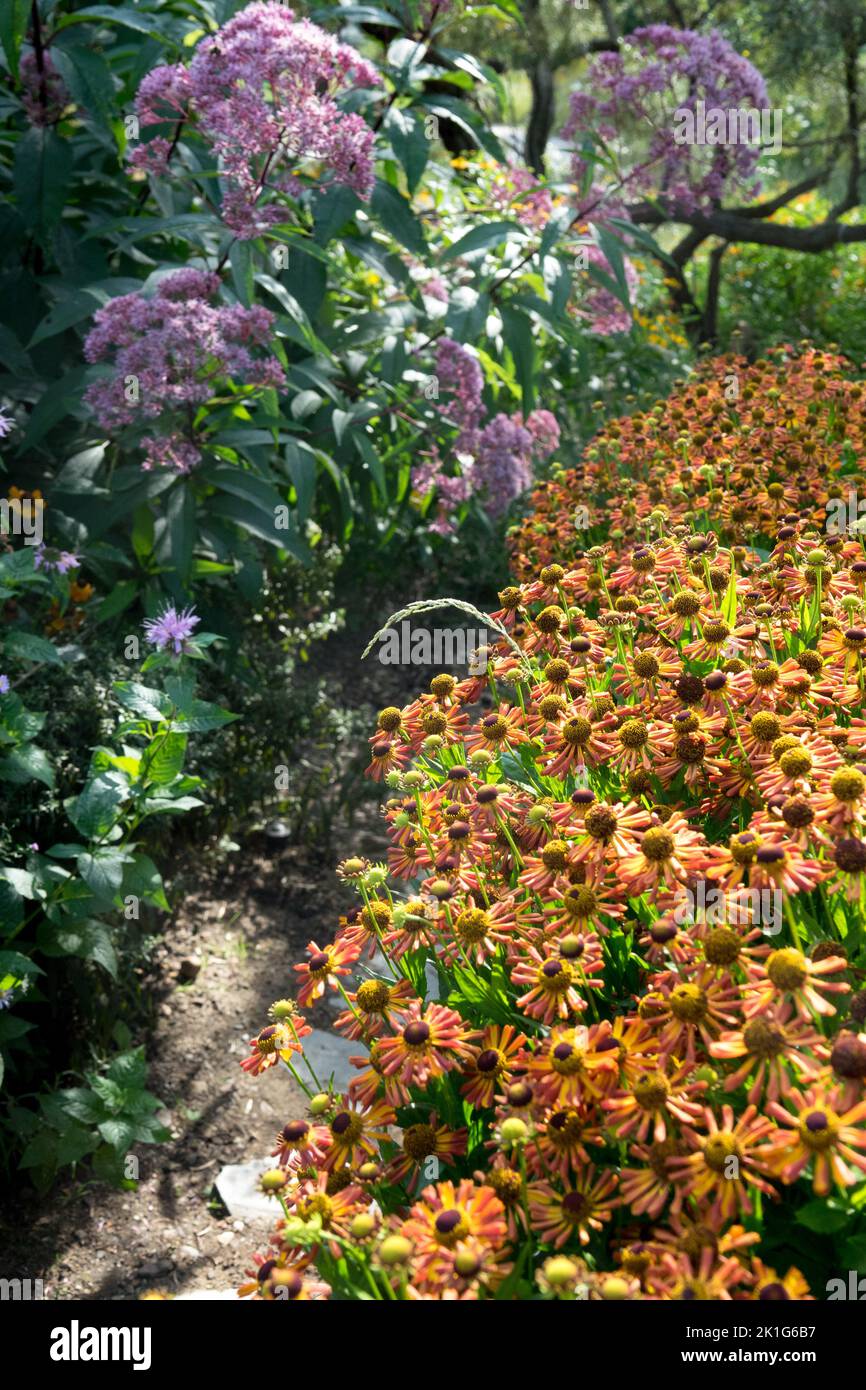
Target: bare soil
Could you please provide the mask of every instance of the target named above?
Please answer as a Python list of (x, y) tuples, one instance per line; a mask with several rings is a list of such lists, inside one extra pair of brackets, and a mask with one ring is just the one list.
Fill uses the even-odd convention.
[[(214, 1180), (223, 1165), (261, 1157), (272, 1150), (277, 1129), (304, 1111), (304, 1095), (282, 1066), (251, 1079), (239, 1066), (252, 1036), (267, 1023), (267, 1009), (275, 999), (294, 992), (292, 970), (310, 939), (328, 941), (353, 897), (335, 875), (335, 865), (351, 852), (383, 859), (386, 839), (378, 809), (382, 790), (371, 783), (365, 800), (355, 808), (353, 825), (337, 818), (331, 842), (316, 846), (290, 845), (274, 858), (259, 838), (222, 862), (208, 866), (206, 857), (177, 864), (172, 879), (190, 887), (165, 928), (142, 981), (148, 1023), (135, 1041), (145, 1043), (150, 1066), (148, 1087), (164, 1103), (160, 1118), (172, 1133), (170, 1142), (135, 1149), (140, 1174), (135, 1190), (118, 1190), (75, 1178), (60, 1182), (45, 1196), (23, 1186), (0, 1208), (0, 1247), (4, 1277), (42, 1280), (44, 1299), (133, 1300), (154, 1289), (170, 1296), (195, 1290), (227, 1290), (241, 1283), (252, 1253), (263, 1248), (267, 1228), (231, 1218), (214, 1194)], [(376, 709), (387, 703), (403, 703), (423, 686), (430, 672), (357, 663), (363, 643), (341, 636), (339, 650), (324, 653), (336, 701), (369, 712), (373, 729)], [(329, 1027), (334, 1012), (322, 1007), (308, 1017), (318, 1027)]]

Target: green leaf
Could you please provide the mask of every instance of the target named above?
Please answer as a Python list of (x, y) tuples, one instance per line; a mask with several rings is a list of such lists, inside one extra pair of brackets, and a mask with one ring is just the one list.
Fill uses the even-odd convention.
[(45, 751), (34, 744), (23, 744), (4, 757), (0, 759), (0, 777), (17, 786), (35, 780), (51, 788), (54, 783), (54, 776), (52, 767)]
[(319, 192), (314, 199), (314, 234), (316, 243), (320, 246), (325, 246), (340, 232), (361, 206), (361, 201), (352, 190), (341, 185), (337, 185)]
[(58, 1137), (56, 1151), (56, 1162), (59, 1168), (75, 1164), (96, 1148), (97, 1141), (91, 1129), (75, 1123), (65, 1127)]
[(386, 476), (382, 461), (371, 439), (361, 426), (352, 432), (352, 438), (356, 448), (369, 469), (384, 504), (388, 499)]
[(0, 10), (0, 38), (13, 80), (17, 79), (20, 50), (26, 33), (31, 6), (28, 0), (3, 0)]
[[(625, 270), (623, 248), (621, 242), (611, 233), (602, 227), (596, 227), (595, 232), (599, 245), (604, 254), (613, 274), (614, 284), (611, 288), (623, 307), (630, 311), (631, 305)], [(597, 269), (590, 264), (589, 270), (592, 275)]]
[(102, 1122), (98, 1126), (99, 1133), (106, 1143), (110, 1144), (117, 1152), (125, 1153), (136, 1140), (135, 1126), (133, 1122), (124, 1118), (113, 1118)]
[(415, 111), (408, 111), (394, 107), (389, 114), (386, 130), (396, 157), (404, 169), (410, 195), (414, 193), (423, 175), (429, 156), (430, 144), (425, 131), (423, 118)]
[(46, 388), (32, 411), (21, 443), (25, 449), (38, 443), (59, 421), (69, 417), (70, 409), (79, 403), (80, 393), (84, 384), (87, 368), (82, 366), (73, 369), (58, 380), (54, 381)]
[(90, 48), (68, 42), (53, 44), (51, 50), (52, 58), (75, 102), (89, 116), (98, 122), (107, 131), (111, 131), (111, 122), (118, 112), (113, 81), (109, 67), (101, 54)]
[(207, 509), (210, 514), (232, 521), (242, 529), (277, 548), (291, 548), (285, 532), (277, 530), (275, 513), (263, 511), (258, 505), (234, 496), (219, 495), (208, 500)]
[(94, 622), (98, 624), (117, 615), (129, 607), (136, 597), (138, 592), (138, 586), (136, 582), (131, 580), (122, 582), (116, 585), (111, 592), (99, 605), (95, 613)]
[(71, 1117), (83, 1123), (93, 1125), (105, 1118), (105, 1108), (103, 1102), (91, 1089), (84, 1087), (63, 1089), (57, 1093), (57, 1098), (63, 1111)]
[(109, 832), (116, 820), (119, 809), (129, 794), (127, 779), (117, 772), (104, 772), (92, 778), (68, 809), (67, 814), (78, 831), (88, 839), (97, 839)]
[(196, 536), (196, 507), (194, 493), (190, 485), (182, 483), (170, 492), (166, 508), (170, 556), (172, 565), (180, 581), (184, 584), (189, 579)]
[(254, 273), (252, 247), (248, 241), (234, 241), (231, 248), (229, 259), (235, 291), (241, 304), (248, 308), (252, 305), (254, 294)]
[(45, 925), (40, 929), (39, 945), (46, 956), (74, 956), (91, 960), (103, 967), (112, 978), (117, 978), (118, 963), (110, 931), (105, 924), (95, 919), (85, 919)]
[(310, 516), (315, 491), (316, 475), (316, 464), (315, 457), (309, 447), (299, 442), (291, 441), (284, 449), (284, 459), (293, 485), (297, 494), (297, 509), (299, 522), (302, 526)]
[(414, 213), (408, 200), (393, 186), (381, 179), (377, 179), (370, 203), (372, 214), (379, 220), (386, 231), (398, 242), (415, 255), (424, 256), (427, 252), (427, 246), (420, 221)]
[(78, 871), (85, 882), (97, 898), (108, 904), (112, 903), (119, 892), (123, 878), (124, 866), (124, 855), (116, 850), (108, 848), (82, 854), (77, 861)]
[(141, 1090), (146, 1084), (148, 1072), (148, 1067), (143, 1046), (119, 1054), (113, 1058), (106, 1072), (107, 1077), (121, 1086), (128, 1089)]
[(506, 221), (498, 221), (473, 228), (447, 249), (441, 257), (443, 263), (461, 256), (470, 255), (505, 243), (510, 235), (516, 232), (522, 236), (526, 235), (525, 229), (518, 222)]
[(27, 1145), (19, 1162), (19, 1169), (25, 1169), (44, 1166), (56, 1169), (57, 1135), (47, 1127), (43, 1127)]
[(72, 175), (72, 152), (68, 144), (52, 128), (31, 126), (18, 143), (15, 151), (13, 184), (19, 210), (27, 225), (39, 239), (44, 241), (61, 217)]
[(272, 484), (257, 476), (250, 471), (239, 467), (221, 466), (208, 470), (204, 475), (208, 481), (221, 490), (248, 501), (266, 513), (274, 514), (278, 507), (284, 504), (284, 499)]
[(11, 975), (19, 978), (45, 973), (37, 963), (21, 953), (13, 950), (0, 950), (0, 977)]
[(9, 629), (3, 639), (4, 653), (22, 660), (59, 665), (63, 665), (63, 659), (58, 650), (50, 640), (32, 633), (18, 629)]
[(809, 1202), (796, 1212), (796, 1222), (817, 1234), (832, 1234), (841, 1230), (851, 1222), (846, 1208), (827, 1199), (820, 1199)]
[(737, 603), (737, 579), (736, 570), (732, 567), (727, 589), (721, 607), (721, 618), (731, 629), (736, 625)]
[(533, 408), (535, 392), (536, 348), (531, 319), (525, 314), (508, 307), (503, 307), (501, 314), (503, 322), (503, 336), (514, 361), (516, 375), (521, 387), (523, 414), (525, 418)]
[(172, 732), (164, 736), (158, 736), (154, 742), (156, 746), (152, 757), (147, 757), (147, 771), (150, 781), (159, 785), (170, 783), (181, 772), (184, 762), (188, 738), (184, 733)]
[(180, 732), (205, 732), (221, 727), (230, 722), (234, 721), (238, 716), (227, 711), (214, 704), (200, 700), (193, 700), (189, 709), (182, 718), (175, 721), (175, 728)]
[(28, 344), (30, 348), (64, 331), (85, 319), (89, 319), (102, 304), (106, 302), (107, 296), (103, 294), (100, 296), (89, 290), (77, 290), (54, 305), (35, 331)]
[(143, 854), (136, 854), (132, 862), (126, 864), (121, 892), (123, 897), (134, 895), (147, 901), (166, 912), (171, 909), (166, 897), (162, 877), (156, 866), (148, 856)]
[(114, 683), (112, 687), (119, 704), (151, 722), (158, 722), (169, 716), (172, 708), (172, 701), (165, 693), (155, 688), (146, 686), (134, 681), (120, 681)]

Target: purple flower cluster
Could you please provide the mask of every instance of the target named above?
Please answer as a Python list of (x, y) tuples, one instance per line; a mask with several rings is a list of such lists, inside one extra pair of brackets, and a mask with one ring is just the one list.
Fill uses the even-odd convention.
[(554, 205), (551, 193), (540, 184), (534, 173), (528, 168), (516, 165), (501, 165), (494, 175), (491, 186), (491, 201), (500, 212), (513, 214), (524, 226), (536, 229), (544, 228), (551, 215)]
[(222, 284), (216, 274), (188, 268), (164, 277), (152, 298), (136, 293), (117, 297), (96, 313), (93, 327), (85, 341), (84, 352), (88, 363), (113, 362), (114, 374), (91, 384), (84, 397), (106, 431), (113, 431), (135, 422), (161, 421), (160, 433), (141, 441), (146, 451), (145, 468), (168, 467), (187, 473), (199, 459), (192, 426), (196, 410), (213, 396), (219, 384), (228, 380), (244, 386), (283, 386), (285, 373), (275, 357), (255, 354), (269, 343), (274, 314), (264, 308), (212, 303)]
[(446, 472), (438, 450), (435, 446), (422, 456), (422, 462), (412, 469), (412, 489), (420, 497), (425, 497), (435, 489), (437, 497), (437, 508), (433, 519), (429, 525), (429, 530), (442, 536), (454, 533), (457, 529), (455, 514), (458, 507), (470, 498), (473, 492), (472, 462), (463, 462), (461, 473), (452, 475)]
[(531, 439), (531, 452), (533, 458), (542, 461), (551, 456), (559, 446), (560, 438), (560, 429), (556, 418), (549, 410), (537, 409), (529, 414), (525, 421), (519, 413), (512, 418), (529, 432)]
[(438, 342), (435, 361), (435, 372), (439, 387), (452, 394), (447, 409), (448, 416), (460, 427), (454, 449), (458, 452), (473, 453), (477, 445), (479, 427), (485, 413), (483, 398), (483, 373), (476, 357), (452, 339), (444, 338)]
[(515, 498), (528, 489), (532, 482), (532, 460), (533, 436), (519, 421), (500, 412), (481, 431), (474, 471), (474, 480), (477, 487), (484, 490), (487, 510), (493, 518), (501, 516)]
[[(375, 132), (359, 115), (341, 110), (337, 98), (349, 90), (379, 85), (379, 73), (355, 51), (304, 18), (296, 22), (291, 9), (276, 3), (251, 3), (216, 34), (199, 44), (189, 69), (181, 65), (158, 67), (143, 80), (135, 104), (142, 127), (193, 119), (219, 162), (225, 186), (221, 217), (238, 238), (249, 239), (285, 217), (284, 211), (266, 198), (298, 192), (303, 186), (298, 176), (302, 166), (313, 166), (367, 199), (374, 184), (372, 152)], [(164, 173), (171, 144), (161, 136), (138, 148), (131, 157), (133, 165)]]
[(555, 417), (547, 410), (532, 411), (525, 422), (520, 414), (498, 414), (482, 427), (486, 411), (483, 399), (483, 375), (479, 362), (467, 349), (451, 339), (441, 339), (436, 350), (436, 375), (439, 387), (450, 393), (442, 412), (459, 428), (453, 447), (460, 456), (460, 474), (448, 474), (437, 448), (428, 451), (412, 473), (413, 492), (424, 498), (435, 488), (437, 496), (437, 511), (429, 529), (444, 535), (456, 530), (453, 514), (458, 506), (477, 493), (491, 517), (501, 517), (511, 502), (532, 484), (532, 460), (548, 458), (558, 445), (560, 433)]
[[(708, 35), (656, 23), (625, 36), (618, 51), (601, 53), (592, 61), (583, 86), (570, 96), (570, 117), (563, 132), (566, 137), (589, 134), (620, 147), (626, 131), (632, 167), (626, 170), (619, 195), (632, 202), (644, 197), (656, 197), (669, 208), (687, 213), (707, 206), (734, 192), (751, 198), (760, 186), (754, 177), (760, 151), (752, 144), (700, 145), (676, 142), (676, 111), (696, 111), (701, 101), (707, 110), (764, 110), (770, 105), (765, 83), (758, 70), (715, 30)], [(583, 178), (588, 164), (579, 152), (573, 157), (573, 173), (579, 183)]]
[(71, 101), (69, 92), (62, 78), (56, 69), (47, 50), (43, 50), (41, 71), (34, 51), (28, 48), (21, 56), (19, 67), (20, 95), (22, 104), (30, 122), (33, 126), (46, 127), (56, 124)]

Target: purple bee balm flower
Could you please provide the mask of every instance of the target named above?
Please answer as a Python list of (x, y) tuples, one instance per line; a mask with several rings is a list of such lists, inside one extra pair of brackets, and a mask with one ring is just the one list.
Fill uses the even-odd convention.
[(8, 677), (3, 673), (0, 677), (0, 694), (5, 694), (9, 693), (10, 687), (10, 682)]
[(0, 410), (0, 439), (7, 437), (11, 432), (13, 428), (13, 422), (5, 413), (1, 408)]
[(200, 620), (191, 607), (178, 612), (174, 606), (170, 604), (156, 619), (146, 619), (143, 625), (147, 641), (159, 650), (172, 649), (176, 656), (189, 650), (188, 641)]

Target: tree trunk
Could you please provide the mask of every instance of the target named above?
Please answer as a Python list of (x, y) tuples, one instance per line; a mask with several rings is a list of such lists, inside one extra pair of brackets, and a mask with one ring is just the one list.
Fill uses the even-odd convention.
[(544, 54), (537, 57), (529, 72), (532, 89), (532, 106), (525, 138), (525, 162), (536, 174), (543, 175), (545, 171), (545, 151), (553, 127), (554, 117), (554, 89), (553, 72), (548, 56)]

